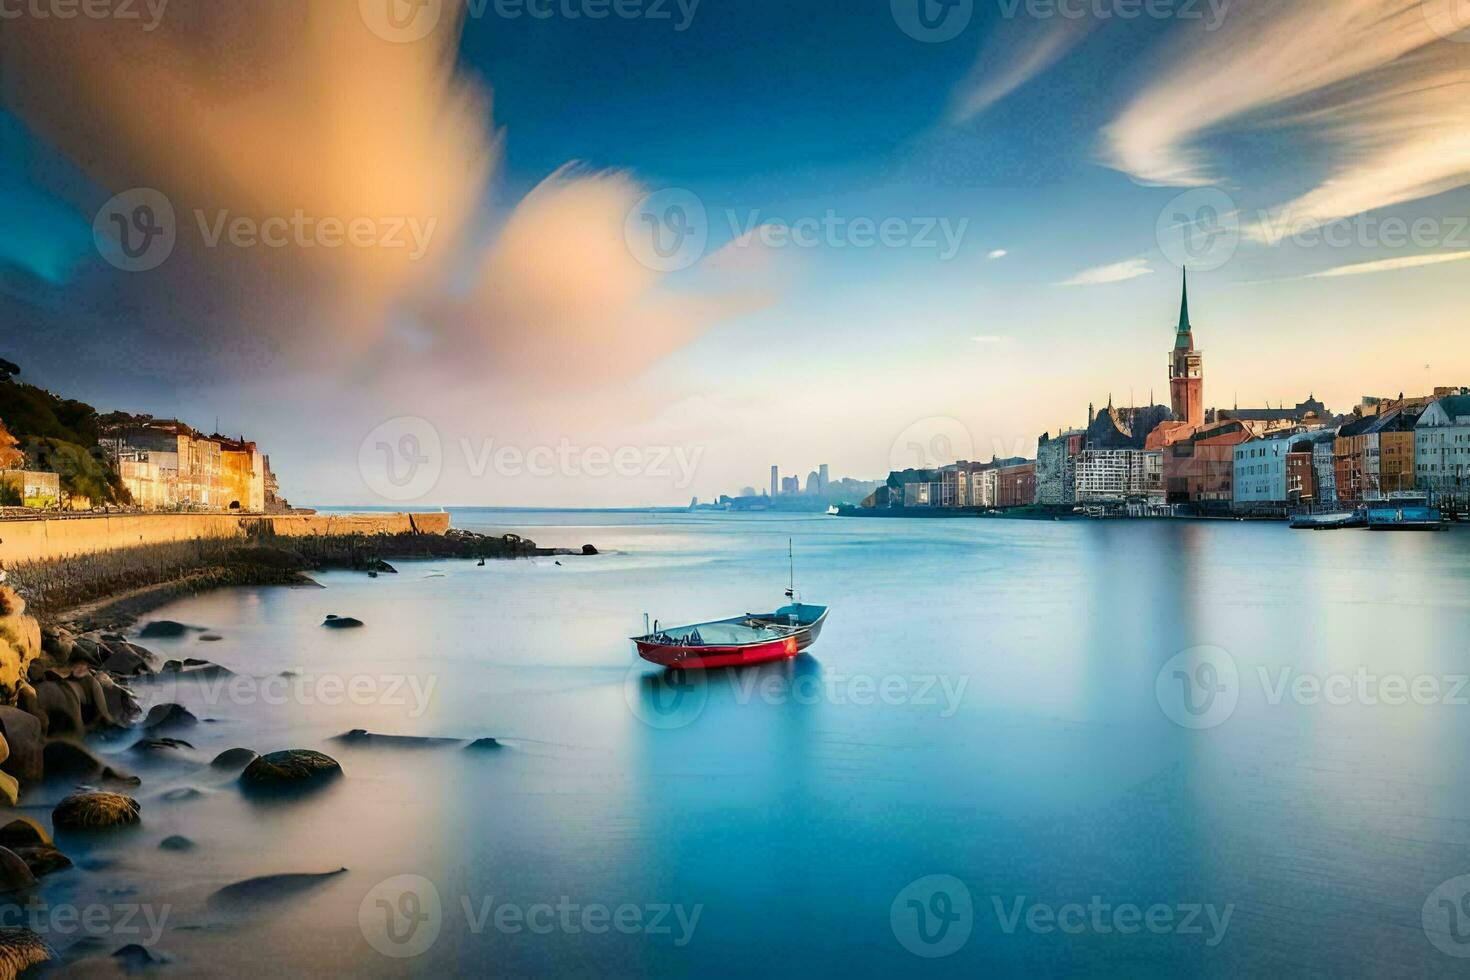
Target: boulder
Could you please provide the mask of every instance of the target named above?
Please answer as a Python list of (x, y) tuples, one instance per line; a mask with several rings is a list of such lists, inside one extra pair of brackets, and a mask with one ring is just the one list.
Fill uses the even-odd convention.
[(44, 845), (15, 846), (10, 849), (24, 861), (31, 873), (37, 878), (72, 867), (71, 860), (49, 843)]
[(0, 804), (13, 807), (19, 805), (20, 793), (20, 788), (18, 780), (8, 773), (0, 771)]
[(74, 639), (72, 646), (72, 654), (70, 660), (74, 662), (83, 662), (94, 667), (100, 667), (103, 661), (110, 655), (95, 638), (85, 637), (79, 637)]
[(66, 797), (56, 806), (52, 815), (53, 826), (58, 830), (71, 831), (82, 831), (107, 829), (140, 823), (140, 805), (135, 799), (119, 794), (107, 792), (82, 792)]
[(107, 705), (108, 713), (115, 723), (127, 725), (131, 723), (141, 712), (141, 708), (130, 690), (119, 685), (109, 673), (95, 674)]
[(50, 845), (54, 842), (42, 825), (30, 817), (15, 816), (0, 829), (0, 846), (14, 849), (18, 847), (42, 845)]
[(48, 720), (39, 705), (39, 701), (33, 686), (29, 682), (23, 681), (18, 688), (16, 702), (17, 707), (36, 718), (41, 726), (43, 735), (48, 724)]
[(150, 968), (171, 962), (170, 958), (141, 944), (133, 943), (118, 948), (112, 955), (123, 970), (129, 973), (148, 970)]
[(53, 626), (42, 627), (41, 652), (58, 665), (70, 663), (75, 652), (75, 639), (69, 632)]
[(79, 735), (85, 732), (80, 701), (75, 691), (66, 683), (53, 679), (45, 679), (34, 684), (38, 706), (47, 719), (47, 735), (54, 736)]
[(80, 707), (83, 724), (89, 730), (100, 725), (110, 725), (114, 723), (108, 704), (105, 692), (100, 682), (88, 667), (80, 664), (72, 668), (71, 675), (65, 680), (77, 696)]
[(33, 886), (36, 882), (35, 876), (24, 861), (12, 851), (0, 846), (0, 892), (14, 892)]
[(223, 639), (221, 635), (210, 633), (206, 633), (199, 636), (198, 639), (201, 642), (217, 642)]
[(118, 675), (130, 677), (150, 672), (147, 661), (142, 657), (128, 649), (121, 649), (114, 647), (109, 655), (101, 662), (101, 668)]
[(209, 763), (215, 769), (233, 769), (242, 770), (258, 758), (258, 754), (248, 748), (236, 747), (221, 752)]
[(496, 738), (488, 737), (477, 739), (466, 746), (466, 751), (473, 751), (477, 752), (488, 751), (496, 751), (505, 747)]
[(184, 624), (169, 620), (158, 620), (147, 623), (139, 632), (140, 638), (178, 638), (192, 632), (202, 632), (203, 628)]
[(0, 978), (13, 978), (34, 965), (52, 960), (55, 954), (36, 932), (25, 928), (0, 928)]
[(143, 753), (157, 753), (175, 751), (181, 749), (193, 749), (194, 745), (184, 740), (167, 737), (147, 737), (139, 740), (129, 747), (133, 751)]
[(343, 774), (339, 763), (327, 755), (309, 750), (294, 749), (275, 752), (257, 758), (246, 767), (239, 778), (242, 788), (247, 792), (266, 793), (315, 789), (334, 780)]
[(91, 779), (102, 774), (107, 768), (104, 763), (85, 747), (73, 741), (62, 739), (52, 739), (47, 742), (44, 751), (44, 767), (47, 778)]
[(335, 615), (328, 615), (322, 624), (323, 627), (334, 629), (345, 629), (360, 628), (366, 625), (361, 621), (351, 617), (342, 617)]
[(0, 585), (0, 703), (13, 704), (19, 684), (26, 678), (28, 667), (41, 653), (42, 636), (39, 623), (27, 614), (25, 601), (9, 586)]
[(171, 835), (160, 842), (159, 848), (172, 851), (186, 851), (191, 850), (196, 846), (194, 841), (186, 837), (179, 835)]
[(186, 708), (175, 703), (153, 705), (142, 722), (142, 728), (149, 730), (166, 730), (191, 727), (198, 723), (197, 717)]
[(588, 544), (583, 546), (581, 553), (584, 556), (597, 556), (601, 553), (592, 544)]
[(0, 732), (5, 738), (8, 749), (7, 758), (0, 765), (0, 769), (24, 783), (39, 781), (44, 773), (44, 753), (45, 737), (41, 722), (33, 715), (18, 708), (0, 706)]

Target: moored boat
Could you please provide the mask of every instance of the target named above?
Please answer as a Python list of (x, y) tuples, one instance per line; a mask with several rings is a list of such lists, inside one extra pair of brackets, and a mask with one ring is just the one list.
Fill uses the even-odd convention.
[(1301, 515), (1291, 521), (1290, 525), (1291, 529), (1327, 530), (1365, 528), (1369, 525), (1366, 510), (1359, 509), (1354, 511), (1320, 514)]
[(794, 554), (791, 563), (791, 583), (784, 594), (791, 602), (769, 613), (754, 613), (685, 626), (662, 628), (656, 623), (646, 635), (632, 638), (640, 657), (666, 668), (705, 669), (746, 665), (794, 658), (817, 641), (829, 610), (827, 606), (803, 603), (794, 588)]
[(1441, 510), (1431, 505), (1425, 500), (1405, 500), (1386, 501), (1379, 505), (1369, 505), (1367, 517), (1369, 530), (1377, 531), (1442, 531), (1447, 529)]

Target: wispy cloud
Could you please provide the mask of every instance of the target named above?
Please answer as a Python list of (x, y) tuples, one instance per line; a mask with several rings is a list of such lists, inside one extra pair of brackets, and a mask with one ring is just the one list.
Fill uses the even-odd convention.
[(1147, 258), (1136, 258), (1117, 263), (1088, 269), (1057, 285), (1063, 286), (1087, 286), (1111, 284), (1130, 280), (1155, 273)]
[(1417, 268), (1470, 260), (1470, 250), (1452, 253), (1442, 253), (1402, 257), (1354, 264), (1336, 267), (1299, 278), (1309, 279), (1332, 278), (1371, 274)]
[(975, 118), (1053, 66), (1089, 34), (1098, 22), (1092, 18), (1053, 17), (1044, 19), (1030, 18), (1008, 18), (988, 37), (977, 61), (966, 80), (958, 87), (951, 100), (948, 119), (957, 125)]
[(990, 260), (998, 260), (1007, 257), (1009, 254), (1008, 250), (1002, 249), (997, 249), (988, 253), (987, 258)]
[(1219, 31), (1190, 39), (1171, 67), (1159, 75), (1105, 131), (1105, 158), (1111, 165), (1145, 183), (1188, 186), (1212, 183), (1221, 176), (1214, 160), (1200, 146), (1205, 137), (1222, 130), (1302, 126), (1332, 154), (1328, 174), (1313, 189), (1280, 207), (1298, 227), (1308, 227), (1470, 184), (1470, 75), (1465, 66), (1465, 46), (1448, 42), (1436, 27), (1435, 12), (1446, 0), (1334, 0), (1312, 4), (1286, 0), (1240, 0)]
[(985, 346), (992, 346), (1006, 343), (1012, 340), (1010, 337), (998, 335), (978, 335), (971, 338), (974, 343)]

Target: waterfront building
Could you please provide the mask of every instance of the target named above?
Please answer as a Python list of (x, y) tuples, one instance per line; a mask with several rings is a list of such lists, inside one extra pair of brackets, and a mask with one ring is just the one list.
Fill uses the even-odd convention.
[(1141, 501), (1160, 503), (1164, 502), (1163, 451), (1136, 449), (1086, 449), (1077, 457), (1075, 496), (1078, 505), (1123, 503)]
[(995, 470), (995, 506), (1001, 508), (1033, 505), (1035, 503), (1036, 487), (1036, 465), (1033, 461), (1016, 465), (1003, 466)]
[(1086, 435), (1085, 430), (1071, 430), (1059, 433), (1054, 439), (1045, 433), (1039, 441), (1036, 465), (1037, 477), (1037, 503), (1052, 506), (1064, 506), (1076, 504), (1077, 460), (1085, 445)]
[(1243, 409), (1238, 407), (1218, 410), (1217, 417), (1221, 420), (1233, 420), (1265, 423), (1272, 428), (1283, 428), (1301, 424), (1310, 425), (1324, 424), (1331, 416), (1325, 404), (1315, 398), (1315, 394), (1309, 394), (1307, 399), (1290, 408), (1283, 405), (1275, 408)]
[(798, 477), (782, 477), (780, 490), (781, 494), (800, 494), (800, 485)]
[(1186, 271), (1184, 278), (1180, 314), (1174, 346), (1169, 355), (1169, 373), (1172, 409), (1176, 419), (1195, 428), (1203, 425), (1205, 420), (1203, 393), (1203, 355), (1195, 347), (1189, 315)]
[(818, 473), (819, 477), (819, 491), (826, 494), (830, 486), (830, 473), (829, 464), (824, 463), (820, 465)]
[(1335, 430), (1314, 434), (1313, 440), (1313, 475), (1316, 486), (1315, 504), (1319, 507), (1329, 508), (1336, 507), (1339, 503), (1336, 490), (1335, 443), (1337, 434)]
[(1237, 445), (1234, 449), (1233, 504), (1237, 510), (1248, 510), (1264, 506), (1279, 507), (1311, 504), (1315, 498), (1315, 479), (1312, 472), (1314, 445), (1310, 437), (1299, 431), (1294, 433), (1254, 440)]
[(1415, 428), (1421, 413), (1410, 405), (1375, 412), (1342, 426), (1334, 443), (1335, 480), (1339, 502), (1346, 504), (1356, 504), (1414, 490)]
[(918, 482), (903, 484), (903, 507), (908, 508), (924, 508), (937, 506), (937, 502), (941, 494), (941, 484), (934, 482)]
[(116, 414), (101, 418), (100, 446), (109, 454), (136, 506), (151, 510), (239, 511), (264, 514), (267, 507), (267, 462), (254, 443), (216, 435), (207, 437), (178, 420)]
[(267, 508), (265, 470), (265, 459), (254, 443), (243, 439), (235, 440), (216, 435), (209, 440), (220, 446), (220, 477), (224, 492), (225, 509), (244, 511), (250, 513), (265, 513)]
[(776, 465), (772, 465), (770, 475), (770, 496), (773, 498), (780, 494), (779, 467)]
[(61, 497), (60, 477), (57, 473), (32, 471), (20, 469), (0, 470), (0, 485), (12, 489), (21, 506), (32, 509), (54, 509), (59, 506)]
[(1440, 506), (1462, 511), (1470, 507), (1470, 394), (1460, 394), (1441, 398), (1430, 404), (1419, 419), (1415, 429), (1415, 480), (1417, 488), (1431, 492)]

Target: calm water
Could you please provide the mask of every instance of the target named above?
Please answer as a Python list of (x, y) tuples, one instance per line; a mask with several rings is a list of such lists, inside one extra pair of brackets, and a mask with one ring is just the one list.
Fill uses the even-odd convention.
[[(143, 775), (144, 827), (126, 839), (61, 845), (94, 867), (54, 878), (50, 902), (142, 902), (168, 912), (158, 948), (191, 974), (441, 975), (460, 970), (515, 975), (660, 973), (686, 976), (1084, 974), (1462, 975), (1466, 963), (1432, 944), (1423, 922), (1449, 952), (1470, 952), (1459, 884), (1443, 882), (1470, 873), (1470, 690), (1460, 690), (1470, 632), (1470, 535), (1305, 534), (1247, 524), (840, 520), (821, 517), (466, 512), (455, 523), (479, 531), (517, 530), (545, 545), (597, 544), (604, 557), (508, 563), (402, 563), (399, 576), (322, 575), (323, 589), (242, 589), (183, 600), (156, 615), (217, 629), (223, 642), (152, 641), (163, 656), (204, 655), (249, 678), (295, 672), (264, 687), (158, 686), (148, 699), (181, 701), (212, 721), (183, 733), (197, 751), (146, 764), (114, 744), (120, 762)], [(786, 539), (796, 539), (798, 588), (835, 610), (813, 654), (794, 663), (692, 681), (636, 665), (627, 636), (642, 631), (642, 612), (676, 623), (774, 607), (786, 582)], [(322, 748), (343, 762), (347, 778), (309, 800), (251, 805), (203, 762), (229, 746)], [(283, 896), (223, 908), (209, 893), (244, 876), (339, 869), (349, 872)], [(329, 741), (353, 727), (397, 735), (503, 739), (504, 750), (361, 747)], [(318, 626), (328, 612), (365, 619), (365, 630), (327, 633)], [(170, 833), (196, 841), (187, 854), (157, 849)]]

